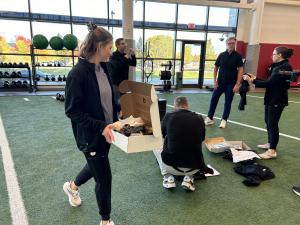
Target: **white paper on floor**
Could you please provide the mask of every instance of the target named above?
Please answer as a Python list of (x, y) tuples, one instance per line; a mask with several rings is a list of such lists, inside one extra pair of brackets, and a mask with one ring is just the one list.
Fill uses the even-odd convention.
[(233, 163), (237, 163), (242, 161), (249, 160), (255, 158), (261, 159), (260, 158), (255, 152), (251, 151), (239, 151), (233, 148), (230, 148), (232, 154), (233, 162)]
[(212, 174), (206, 173), (205, 176), (207, 177), (216, 176), (220, 175), (220, 172), (219, 172), (209, 164), (206, 166), (210, 168), (214, 171), (214, 174)]

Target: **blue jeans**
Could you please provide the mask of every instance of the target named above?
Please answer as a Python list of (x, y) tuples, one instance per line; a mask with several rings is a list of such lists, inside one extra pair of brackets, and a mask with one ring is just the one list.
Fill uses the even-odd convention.
[(228, 118), (231, 110), (231, 106), (234, 95), (233, 88), (235, 84), (228, 84), (226, 85), (220, 84), (217, 89), (214, 90), (213, 93), (210, 104), (209, 112), (208, 113), (208, 117), (211, 119), (213, 119), (215, 112), (219, 99), (224, 92), (225, 94), (225, 98), (224, 109), (222, 119), (226, 120), (226, 122)]

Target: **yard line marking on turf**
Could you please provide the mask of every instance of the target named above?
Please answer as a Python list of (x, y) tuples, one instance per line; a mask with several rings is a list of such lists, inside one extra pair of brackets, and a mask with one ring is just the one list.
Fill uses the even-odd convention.
[(0, 116), (0, 149), (2, 156), (5, 177), (7, 188), (9, 199), (9, 203), (12, 222), (11, 224), (14, 225), (28, 225), (28, 221), (24, 204), (21, 193), (20, 188), (18, 181), (11, 152), (8, 142), (4, 127), (1, 116), (1, 113)]
[[(241, 126), (250, 128), (265, 132), (267, 132), (267, 130), (263, 128), (261, 128), (254, 126), (238, 122), (230, 120), (227, 121), (233, 124), (239, 125)], [(281, 133), (279, 133), (279, 135), (285, 137), (299, 141), (300, 141), (300, 138), (298, 137), (292, 136), (287, 134)], [(208, 114), (204, 114), (199, 112), (193, 111), (198, 114), (206, 117), (207, 115)], [(173, 108), (175, 107), (171, 105), (167, 105), (168, 107)], [(223, 119), (218, 117), (217, 117), (213, 117), (219, 120)]]
[[(251, 95), (246, 95), (253, 98), (257, 98), (264, 99), (264, 97)], [(289, 103), (293, 103), (300, 104), (300, 102), (294, 101), (288, 101)]]
[(51, 97), (51, 98), (56, 99), (56, 97), (52, 96)]
[(31, 101), (27, 98), (24, 98), (25, 101)]

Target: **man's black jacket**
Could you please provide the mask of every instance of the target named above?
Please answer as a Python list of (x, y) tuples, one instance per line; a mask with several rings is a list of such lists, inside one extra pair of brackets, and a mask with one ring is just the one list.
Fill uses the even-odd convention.
[(162, 154), (162, 158), (163, 162), (170, 166), (187, 168), (198, 169), (205, 171), (207, 168), (204, 162), (202, 151), (202, 143), (205, 138), (205, 125), (202, 117), (191, 111), (182, 109), (181, 110), (166, 114), (162, 122), (162, 134), (165, 139), (164, 148)]
[(272, 72), (271, 76), (266, 80), (264, 81), (256, 80), (256, 78), (253, 82), (257, 88), (266, 88), (266, 90), (264, 99), (264, 103), (265, 105), (276, 106), (274, 105), (287, 106), (288, 104), (288, 90), (290, 86), (290, 76), (284, 75), (279, 74), (279, 71), (292, 71), (292, 67), (291, 66), (288, 62), (288, 60), (283, 60), (283, 61), (276, 63), (275, 62), (272, 66)]
[(127, 80), (128, 80), (129, 68), (129, 66), (136, 66), (136, 64), (137, 64), (135, 55), (131, 56), (131, 60), (130, 58), (128, 59), (123, 56), (127, 55), (125, 53), (123, 54), (118, 51), (115, 51), (112, 56), (111, 55), (110, 61), (112, 68), (111, 76), (112, 78), (113, 84), (118, 86), (122, 81)]
[[(71, 120), (73, 131), (79, 150), (86, 152), (91, 152), (95, 151), (104, 155), (108, 153), (107, 143), (102, 133), (104, 129), (108, 124), (105, 122), (105, 118), (101, 103), (100, 93), (95, 71), (95, 64), (91, 63), (84, 59), (79, 58), (78, 62), (69, 73), (66, 83), (65, 92), (65, 113)], [(101, 63), (101, 65), (108, 77), (111, 86), (111, 81), (109, 75), (108, 63)], [(114, 114), (112, 119), (117, 120), (117, 112), (119, 109), (112, 97)]]

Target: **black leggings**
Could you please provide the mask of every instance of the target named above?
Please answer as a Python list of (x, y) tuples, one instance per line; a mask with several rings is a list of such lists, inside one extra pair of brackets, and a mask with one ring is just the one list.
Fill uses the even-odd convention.
[(276, 149), (277, 145), (279, 141), (279, 122), (280, 118), (285, 106), (275, 106), (265, 105), (265, 120), (267, 128), (268, 134), (268, 143), (270, 143), (270, 149)]
[(103, 220), (110, 220), (111, 204), (111, 195), (112, 177), (108, 155), (104, 155), (104, 156), (97, 152), (96, 155), (92, 156), (91, 153), (84, 153), (87, 163), (77, 176), (74, 182), (77, 187), (85, 183), (93, 177), (96, 183), (95, 188), (96, 197), (99, 210), (99, 214), (100, 214)]

